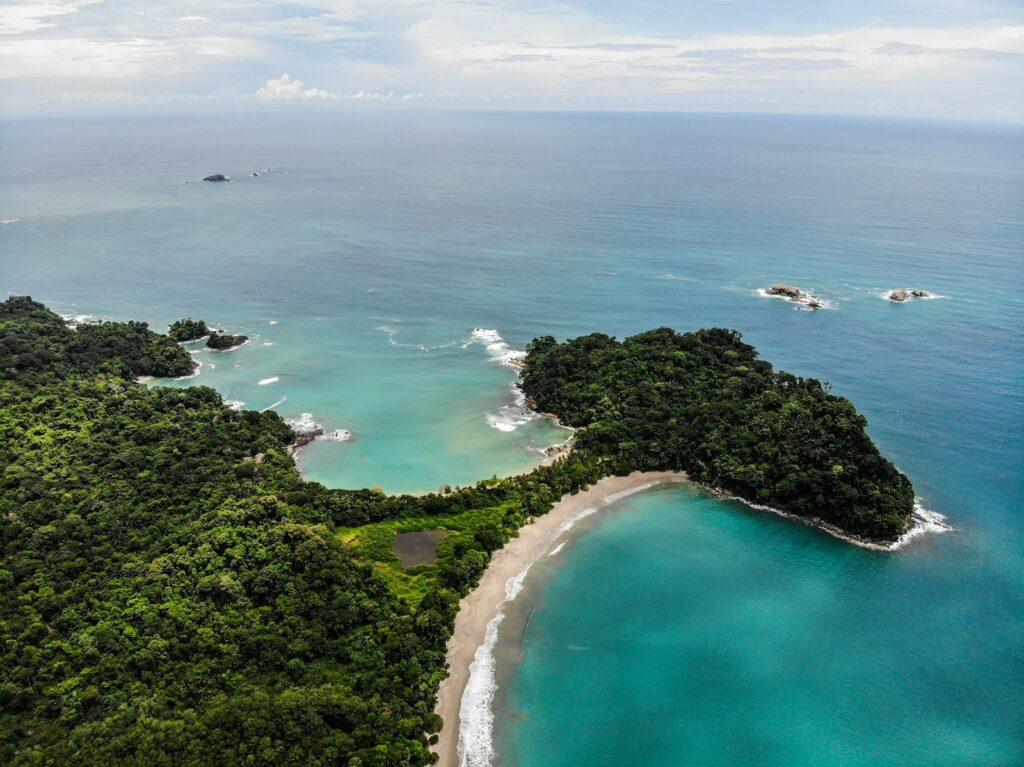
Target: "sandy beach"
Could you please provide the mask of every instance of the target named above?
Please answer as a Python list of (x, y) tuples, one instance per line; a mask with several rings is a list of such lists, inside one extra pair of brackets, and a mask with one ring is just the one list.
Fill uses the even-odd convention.
[(548, 513), (522, 528), (519, 535), (494, 555), (478, 586), (462, 600), (452, 636), (446, 649), (450, 676), (440, 685), (436, 710), (445, 722), (436, 749), (440, 756), (439, 767), (459, 767), (458, 749), (461, 701), (470, 676), (470, 666), (477, 650), (485, 641), (488, 623), (495, 617), (499, 605), (506, 600), (506, 584), (532, 562), (554, 547), (566, 534), (562, 526), (586, 509), (603, 507), (633, 493), (660, 484), (688, 480), (686, 474), (679, 472), (635, 472), (625, 477), (616, 476), (604, 478), (586, 490), (574, 495), (565, 495)]

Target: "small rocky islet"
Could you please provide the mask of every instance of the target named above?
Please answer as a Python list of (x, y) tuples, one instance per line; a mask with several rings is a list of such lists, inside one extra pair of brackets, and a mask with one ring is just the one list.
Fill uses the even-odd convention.
[[(761, 290), (762, 295), (770, 297), (781, 298), (801, 305), (809, 309), (816, 309), (823, 308), (824, 302), (818, 297), (795, 286), (783, 283), (776, 283)], [(901, 288), (888, 291), (883, 295), (887, 300), (897, 303), (904, 303), (917, 299), (935, 298), (935, 294), (919, 288)]]
[(812, 294), (806, 292), (795, 286), (783, 283), (775, 283), (768, 288), (764, 289), (764, 294), (771, 297), (783, 298), (792, 302), (800, 304), (809, 309), (816, 309), (823, 308), (824, 304), (822, 300)]
[(924, 299), (934, 297), (934, 294), (924, 290), (915, 288), (914, 289), (900, 288), (888, 292), (885, 297), (890, 301), (898, 303), (904, 303), (914, 299)]

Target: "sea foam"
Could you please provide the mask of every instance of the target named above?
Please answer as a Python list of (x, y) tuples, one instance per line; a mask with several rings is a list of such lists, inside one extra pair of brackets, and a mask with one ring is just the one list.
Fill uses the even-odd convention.
[(318, 439), (342, 442), (353, 440), (353, 433), (346, 429), (339, 429), (326, 430), (312, 413), (305, 412), (295, 419), (285, 419), (288, 424), (297, 434), (313, 434)]
[[(817, 309), (828, 309), (833, 310), (837, 308), (836, 303), (813, 293), (803, 293), (800, 298), (793, 298), (786, 296), (769, 293), (767, 289), (763, 288), (759, 288), (754, 291), (759, 296), (763, 297), (783, 300), (795, 304), (794, 309), (804, 311), (813, 311)], [(815, 302), (818, 307), (813, 307), (808, 304)]]
[(478, 343), (484, 346), (492, 360), (513, 368), (519, 368), (517, 362), (525, 358), (527, 352), (513, 349), (509, 345), (496, 329), (480, 328), (474, 328), (469, 341), (463, 344), (464, 348), (473, 343)]
[(912, 523), (910, 527), (890, 548), (897, 549), (904, 547), (917, 537), (927, 534), (940, 534), (954, 530), (943, 514), (925, 508), (919, 499), (915, 498), (913, 510), (911, 515)]
[(425, 352), (429, 352), (439, 349), (450, 348), (456, 346), (459, 341), (452, 341), (441, 344), (433, 345), (400, 342), (396, 340), (400, 331), (389, 325), (381, 325), (375, 329), (386, 334), (389, 344), (398, 347), (418, 349)]
[[(503, 432), (510, 432), (535, 419), (538, 415), (527, 406), (527, 398), (515, 383), (511, 386), (513, 401), (486, 415), (487, 423), (493, 428)], [(520, 367), (519, 362), (527, 355), (524, 351), (512, 349), (496, 329), (474, 328), (468, 341), (463, 344), (462, 349), (477, 343), (484, 346), (491, 360), (517, 371)]]
[(266, 412), (271, 410), (277, 407), (287, 401), (287, 396), (285, 396), (270, 405), (262, 409), (258, 412)]
[(278, 382), (280, 379), (279, 375), (266, 378), (262, 379), (257, 384), (261, 386), (272, 384)]
[(526, 406), (526, 396), (514, 383), (511, 387), (513, 394), (513, 402), (502, 407), (495, 411), (486, 415), (486, 420), (491, 427), (503, 432), (512, 432), (520, 426), (533, 420), (538, 415)]
[(498, 640), (499, 628), (505, 617), (505, 607), (522, 592), (527, 574), (533, 565), (541, 558), (560, 551), (564, 543), (551, 550), (559, 538), (582, 519), (596, 512), (597, 507), (588, 507), (572, 515), (560, 525), (537, 555), (530, 559), (518, 573), (505, 582), (505, 599), (497, 605), (495, 615), (487, 625), (484, 642), (477, 649), (469, 669), (470, 675), (460, 703), (460, 727), (458, 741), (459, 767), (490, 767), (494, 757), (493, 734), (494, 713), (493, 704), (496, 689), (494, 648)]

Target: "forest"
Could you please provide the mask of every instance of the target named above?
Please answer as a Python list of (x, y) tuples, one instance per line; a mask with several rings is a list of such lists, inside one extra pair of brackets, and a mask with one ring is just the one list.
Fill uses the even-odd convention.
[[(394, 767), (436, 762), (430, 746), (443, 723), (432, 711), (459, 600), (478, 581), (492, 553), (565, 494), (574, 493), (608, 474), (651, 468), (682, 468), (709, 485), (802, 513), (820, 515), (863, 535), (890, 539), (904, 527), (913, 495), (909, 482), (877, 452), (853, 406), (817, 382), (776, 373), (730, 330), (681, 334), (663, 328), (619, 342), (600, 334), (561, 344), (544, 337), (530, 344), (522, 385), (537, 406), (580, 428), (572, 454), (526, 474), (420, 496), (388, 496), (378, 491), (330, 489), (300, 477), (288, 449), (297, 436), (275, 412), (234, 411), (209, 387), (172, 388), (137, 384), (137, 376), (176, 377), (192, 372), (191, 357), (178, 343), (138, 322), (68, 326), (61, 317), (26, 296), (0, 303), (0, 698), (0, 765), (191, 766), (200, 765)], [(402, 569), (389, 548), (396, 530), (447, 529), (435, 563)], [(180, 327), (179, 336), (195, 336), (200, 327)]]
[(911, 482), (882, 456), (866, 432), (867, 422), (847, 399), (833, 395), (828, 385), (775, 370), (735, 331), (717, 328), (684, 333), (661, 327), (620, 341), (598, 333), (559, 343), (552, 337), (537, 338), (529, 345), (521, 386), (537, 409), (556, 414), (566, 424), (580, 429), (577, 448), (603, 460), (615, 474), (635, 470), (682, 470), (705, 485), (802, 516), (820, 518), (851, 534), (890, 541), (906, 530), (915, 498)]

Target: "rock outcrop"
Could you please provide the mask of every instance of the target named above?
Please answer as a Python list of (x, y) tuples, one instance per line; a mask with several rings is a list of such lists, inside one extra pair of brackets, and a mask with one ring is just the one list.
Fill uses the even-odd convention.
[(765, 291), (770, 295), (783, 297), (793, 300), (798, 300), (803, 296), (803, 292), (798, 288), (791, 285), (780, 283), (775, 283)]
[(934, 295), (922, 289), (912, 289), (902, 288), (889, 291), (886, 296), (891, 301), (899, 303), (903, 303), (915, 298), (921, 299), (930, 298)]

